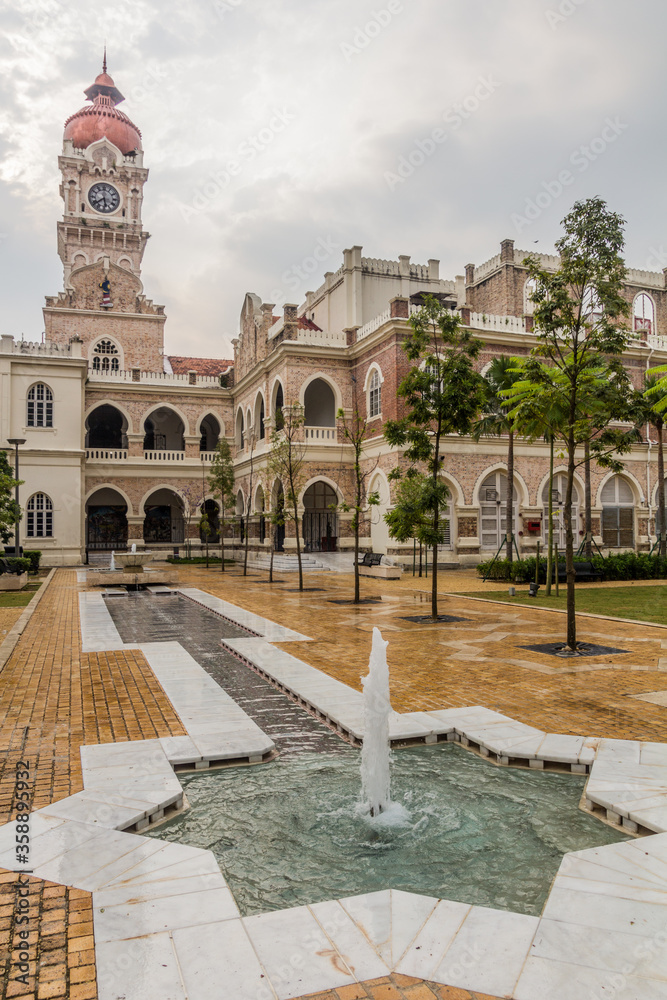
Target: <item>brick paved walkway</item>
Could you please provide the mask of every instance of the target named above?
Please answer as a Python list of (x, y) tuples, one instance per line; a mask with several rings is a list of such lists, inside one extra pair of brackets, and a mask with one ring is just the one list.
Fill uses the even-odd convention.
[[(242, 599), (244, 607), (307, 634), (315, 641), (284, 644), (285, 650), (360, 690), (360, 675), (366, 672), (373, 624), (380, 626), (388, 643), (393, 708), (402, 712), (480, 704), (549, 732), (659, 741), (667, 740), (664, 707), (636, 699), (638, 695), (667, 689), (667, 629), (579, 617), (579, 638), (629, 650), (628, 654), (567, 661), (520, 648), (525, 645), (564, 639), (565, 616), (523, 607), (510, 607), (453, 596), (440, 598), (440, 612), (467, 618), (463, 622), (418, 625), (404, 620), (405, 616), (430, 613), (429, 581), (408, 577), (398, 581), (362, 580), (362, 596), (382, 596), (382, 603), (357, 606), (332, 604), (331, 600), (351, 597), (351, 577), (335, 573), (306, 575), (306, 586), (324, 590), (299, 594), (292, 574), (282, 574), (283, 584), (267, 585), (265, 572), (243, 579), (235, 568), (231, 573), (181, 566), (181, 580), (237, 604)], [(442, 591), (457, 585), (472, 590), (470, 574), (441, 573)]]
[(473, 993), (466, 990), (443, 986), (433, 983), (429, 983), (401, 975), (388, 977), (371, 981), (358, 986), (351, 986), (328, 992), (313, 994), (300, 1000), (373, 1000), (497, 1000), (487, 994)]
[[(0, 824), (10, 820), (16, 761), (29, 760), (34, 777), (33, 804), (36, 809), (82, 789), (79, 749), (81, 744), (147, 739), (185, 733), (182, 725), (141, 654), (133, 651), (104, 654), (80, 654), (76, 573), (60, 570), (54, 577), (0, 676)], [(16, 981), (16, 970), (9, 965), (16, 957), (15, 899), (17, 876), (4, 874), (0, 883), (0, 997), (45, 1000), (93, 1000), (97, 996), (92, 933), (91, 894), (30, 879), (31, 959), (28, 987)]]
[[(564, 662), (518, 649), (516, 645), (557, 637), (558, 617), (530, 609), (499, 608), (458, 597), (443, 598), (441, 612), (459, 613), (470, 621), (449, 625), (416, 625), (402, 620), (405, 615), (427, 612), (429, 580), (362, 581), (363, 593), (383, 597), (381, 605), (332, 605), (328, 600), (349, 598), (352, 579), (336, 574), (307, 575), (307, 587), (324, 587), (324, 593), (293, 593), (294, 577), (284, 574), (285, 584), (267, 585), (265, 573), (242, 579), (237, 570), (223, 576), (220, 571), (181, 567), (181, 583), (194, 585), (312, 636), (315, 642), (289, 644), (289, 651), (359, 689), (359, 676), (366, 671), (372, 624), (380, 624), (389, 641), (393, 704), (400, 711), (478, 703), (555, 732), (666, 740), (664, 709), (631, 697), (648, 691), (667, 690), (667, 674), (657, 670), (667, 633), (656, 628), (581, 619), (581, 637), (627, 645), (631, 653), (615, 661), (622, 668), (553, 674)], [(81, 789), (79, 745), (182, 734), (182, 726), (139, 651), (80, 654), (76, 577), (73, 571), (58, 571), (0, 676), (0, 823), (9, 820), (16, 760), (27, 757), (35, 767), (34, 804), (37, 808)], [(91, 895), (30, 878), (31, 930), (30, 982), (27, 988), (16, 982), (10, 961), (15, 958), (16, 928), (13, 922), (16, 876), (0, 873), (0, 995), (23, 1000), (96, 1000)], [(311, 1000), (495, 1000), (465, 991), (395, 976), (354, 987), (312, 995)], [(449, 574), (442, 578), (442, 589), (474, 589), (471, 578)], [(0, 618), (0, 637), (7, 619)], [(508, 662), (520, 659), (529, 666)]]

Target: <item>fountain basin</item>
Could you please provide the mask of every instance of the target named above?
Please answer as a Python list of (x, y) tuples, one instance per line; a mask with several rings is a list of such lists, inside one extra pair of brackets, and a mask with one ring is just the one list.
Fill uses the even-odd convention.
[(143, 573), (146, 565), (154, 559), (155, 553), (149, 550), (142, 551), (134, 551), (122, 553), (114, 553), (114, 559), (117, 566), (125, 573), (134, 574)]
[(348, 748), (341, 754), (307, 754), (291, 759), (280, 758), (257, 769), (237, 768), (181, 778), (191, 808), (147, 835), (213, 850), (243, 916), (389, 888), (529, 914), (540, 914), (564, 854), (629, 838), (578, 808), (586, 777), (561, 773), (498, 768), (454, 744), (400, 750), (392, 754), (392, 804), (384, 814), (370, 820), (359, 794), (359, 752)]

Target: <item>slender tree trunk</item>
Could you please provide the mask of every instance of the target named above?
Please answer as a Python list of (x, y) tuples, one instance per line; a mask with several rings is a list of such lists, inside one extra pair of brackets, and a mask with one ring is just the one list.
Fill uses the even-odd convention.
[(355, 458), (356, 498), (356, 503), (354, 521), (354, 604), (360, 604), (360, 597), (359, 554), (359, 535), (362, 492), (361, 472), (359, 462), (359, 450), (357, 445), (357, 452)]
[(298, 502), (295, 496), (293, 507), (297, 553), (299, 582), (299, 591), (303, 591), (303, 576), (301, 554), (299, 529), (298, 508)]
[[(438, 545), (436, 539), (433, 544), (432, 574), (431, 595), (431, 614), (433, 619), (437, 621), (438, 615)], [(434, 453), (433, 477), (434, 488), (437, 484), (439, 469), (439, 454), (440, 426), (438, 426), (434, 444)], [(433, 520), (434, 536), (437, 540), (437, 534), (439, 530), (439, 505), (436, 499)]]
[(513, 483), (514, 461), (514, 433), (510, 429), (508, 444), (507, 465), (508, 489), (506, 505), (506, 558), (511, 564), (513, 560), (513, 547), (512, 543), (513, 529)]
[(576, 447), (574, 431), (574, 424), (576, 411), (574, 403), (571, 408), (567, 447), (568, 459), (566, 494), (563, 515), (565, 519), (567, 596), (566, 600), (567, 614), (567, 645), (571, 651), (576, 650), (576, 623), (575, 580), (572, 517), (572, 503), (575, 467), (575, 455)]
[(272, 535), (272, 540), (270, 560), (269, 573), (269, 582), (272, 583), (273, 581), (273, 569), (275, 548), (277, 531), (277, 526), (275, 526)]
[[(554, 460), (554, 442), (553, 435), (550, 435), (550, 461), (549, 484), (548, 521), (548, 545), (547, 560), (546, 583), (546, 596), (550, 596), (551, 592), (553, 565), (553, 494)], [(558, 567), (556, 564), (556, 574), (558, 574)]]
[(667, 528), (665, 521), (665, 485), (663, 435), (663, 421), (660, 419), (656, 421), (656, 426), (658, 441), (658, 508), (660, 524), (659, 544), (658, 549), (660, 556), (664, 558), (667, 553), (667, 540), (666, 536)]
[(585, 515), (584, 520), (585, 542), (585, 557), (587, 561), (592, 561), (592, 514), (591, 491), (591, 473), (590, 450), (590, 443), (588, 439), (584, 444), (585, 454), (584, 470), (585, 476)]

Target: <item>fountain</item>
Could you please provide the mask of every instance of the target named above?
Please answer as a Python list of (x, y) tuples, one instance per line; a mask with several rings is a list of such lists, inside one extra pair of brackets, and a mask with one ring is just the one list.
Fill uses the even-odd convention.
[(109, 570), (111, 572), (115, 572), (116, 568), (115, 559), (115, 554), (113, 550), (112, 550), (111, 554)]
[(129, 586), (134, 589), (149, 585), (162, 585), (175, 583), (178, 579), (178, 573), (173, 567), (152, 569), (144, 568), (160, 554), (149, 550), (138, 551), (136, 542), (132, 542), (130, 551), (119, 553), (112, 551), (109, 568), (102, 570), (88, 570), (86, 579), (89, 584), (106, 586), (111, 585)]
[(383, 640), (379, 629), (374, 626), (368, 674), (362, 681), (364, 700), (364, 735), (361, 758), (362, 804), (372, 818), (385, 811), (391, 803), (390, 792), (390, 760), (389, 719), (392, 713), (389, 688), (389, 675), (386, 651), (389, 642)]

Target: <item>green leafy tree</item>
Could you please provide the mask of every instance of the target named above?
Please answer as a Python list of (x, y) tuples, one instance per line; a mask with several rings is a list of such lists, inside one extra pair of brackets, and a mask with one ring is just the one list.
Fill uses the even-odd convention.
[(523, 261), (536, 284), (532, 294), (537, 345), (523, 366), (524, 376), (506, 395), (516, 404), (509, 414), (520, 423), (529, 422), (546, 408), (562, 409), (565, 418), (555, 429), (556, 437), (562, 441), (567, 458), (566, 492), (563, 515), (565, 521), (567, 585), (567, 648), (576, 652), (575, 580), (572, 514), (575, 469), (584, 461), (577, 452), (588, 440), (591, 453), (599, 465), (619, 472), (623, 465), (617, 456), (629, 450), (637, 436), (610, 426), (614, 421), (627, 419), (631, 410), (632, 388), (622, 358), (630, 334), (622, 320), (629, 310), (622, 293), (626, 270), (621, 254), (624, 244), (622, 216), (609, 211), (603, 199), (593, 198), (577, 203), (563, 221), (564, 234), (555, 245), (561, 260), (556, 271), (546, 271), (539, 258), (530, 256)]
[(485, 396), (481, 415), (473, 427), (473, 438), (478, 441), (483, 437), (498, 436), (508, 436), (507, 467), (508, 487), (506, 505), (505, 520), (506, 558), (511, 564), (513, 558), (514, 506), (514, 441), (516, 433), (515, 421), (507, 413), (507, 401), (502, 394), (518, 381), (517, 360), (502, 355), (493, 359), (485, 376)]
[(211, 490), (220, 500), (220, 530), (221, 552), (221, 570), (225, 571), (225, 551), (224, 538), (225, 522), (227, 511), (235, 508), (235, 497), (234, 493), (235, 477), (231, 451), (228, 441), (224, 438), (220, 438), (215, 450), (215, 456), (212, 462), (208, 478), (208, 482)]
[[(424, 517), (429, 523), (428, 529), (420, 525), (420, 536), (424, 544), (433, 549), (431, 603), (431, 615), (437, 619), (438, 546), (444, 542), (442, 511), (447, 501), (447, 489), (440, 476), (443, 462), (440, 451), (442, 437), (450, 433), (469, 434), (484, 399), (484, 383), (480, 374), (475, 371), (474, 363), (483, 345), (460, 325), (459, 317), (433, 296), (426, 296), (424, 305), (410, 317), (411, 331), (402, 346), (413, 366), (400, 384), (398, 394), (405, 402), (407, 412), (401, 419), (386, 421), (385, 437), (389, 444), (402, 448), (408, 474), (412, 478), (421, 473), (429, 482), (417, 479), (421, 486), (411, 498), (420, 500)], [(401, 515), (392, 511), (385, 516), (391, 532)], [(400, 479), (405, 471), (399, 464), (390, 475), (392, 479)]]
[(656, 430), (658, 450), (658, 519), (659, 524), (658, 537), (658, 547), (659, 555), (663, 557), (667, 556), (667, 529), (665, 505), (665, 480), (663, 434), (664, 426), (664, 413), (667, 408), (667, 377), (657, 378), (659, 374), (667, 372), (667, 366), (658, 366), (647, 373), (644, 386), (644, 398), (647, 404), (644, 413), (645, 420)]
[(367, 484), (370, 477), (377, 467), (377, 460), (372, 466), (364, 468), (362, 460), (369, 431), (368, 423), (356, 407), (351, 417), (347, 419), (343, 410), (339, 409), (337, 415), (342, 422), (344, 437), (352, 446), (354, 453), (354, 496), (352, 504), (345, 502), (338, 505), (338, 509), (347, 512), (352, 511), (352, 526), (354, 533), (354, 604), (360, 603), (359, 544), (360, 526), (364, 516), (371, 508), (379, 504), (379, 495), (376, 491), (368, 493)]
[[(17, 485), (22, 486), (23, 482), (15, 479), (5, 451), (0, 451), (0, 540), (5, 545), (14, 534), (16, 521), (21, 519), (22, 515), (21, 509), (16, 504), (14, 492)], [(15, 550), (18, 556), (18, 543)]]
[(298, 507), (300, 493), (305, 481), (303, 468), (305, 463), (306, 449), (302, 431), (305, 421), (303, 408), (298, 402), (282, 408), (282, 426), (274, 429), (271, 435), (271, 447), (268, 458), (267, 467), (272, 476), (281, 480), (284, 492), (283, 523), (290, 521), (294, 524), (298, 566), (299, 584), (299, 591), (303, 591), (303, 578)]

